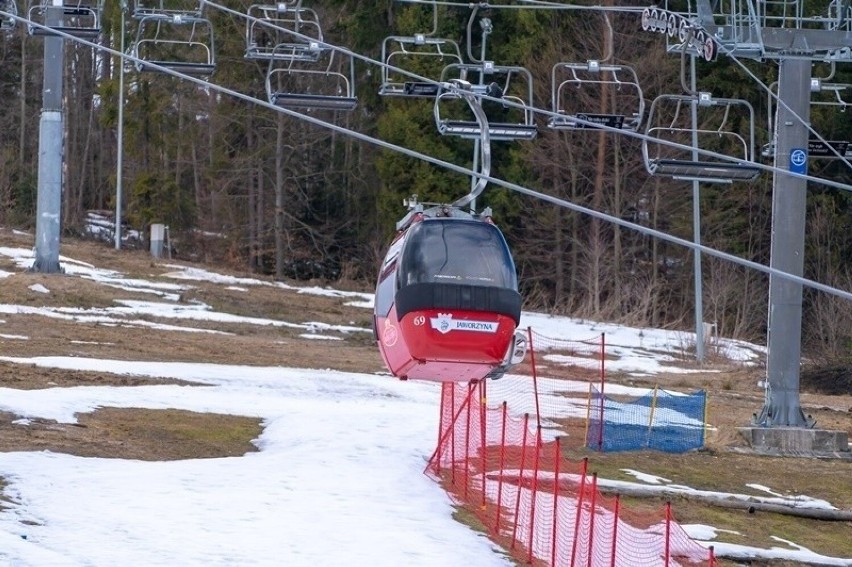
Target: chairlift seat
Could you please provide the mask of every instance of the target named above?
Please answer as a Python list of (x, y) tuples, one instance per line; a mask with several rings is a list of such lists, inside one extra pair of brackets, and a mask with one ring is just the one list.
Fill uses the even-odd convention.
[(40, 27), (28, 24), (28, 34), (32, 36), (54, 36), (62, 33), (83, 39), (90, 39), (97, 38), (100, 33), (100, 9), (84, 4), (65, 5), (61, 6), (64, 17), (76, 18), (79, 24), (84, 23), (88, 25), (67, 25), (65, 21), (60, 25), (45, 26), (46, 9), (51, 6), (39, 4), (31, 7), (28, 16), (31, 21), (42, 24)]
[(62, 33), (67, 34), (80, 39), (93, 39), (98, 37), (100, 33), (100, 28), (69, 26), (50, 26), (45, 28), (41, 28), (34, 26), (29, 26), (28, 31), (31, 36), (56, 36)]
[[(501, 141), (526, 140), (531, 140), (535, 138), (538, 132), (535, 125), (509, 123), (489, 122), (488, 127), (488, 132), (491, 139)], [(451, 120), (444, 120), (439, 123), (439, 133), (443, 135), (453, 135), (470, 139), (480, 139), (482, 134), (481, 128), (477, 122), (473, 121)]]
[(747, 163), (733, 163), (702, 161), (692, 161), (669, 159), (653, 159), (648, 162), (649, 173), (653, 175), (669, 176), (674, 179), (722, 183), (730, 183), (734, 181), (753, 181), (761, 174), (761, 168)]
[(316, 95), (299, 93), (273, 92), (270, 96), (270, 103), (277, 106), (288, 108), (322, 109), (350, 111), (357, 107), (357, 98), (344, 96)]
[(136, 69), (140, 72), (152, 71), (155, 72), (162, 72), (162, 69), (167, 69), (188, 75), (197, 76), (210, 76), (215, 70), (215, 64), (190, 62), (170, 61), (144, 60), (136, 63)]

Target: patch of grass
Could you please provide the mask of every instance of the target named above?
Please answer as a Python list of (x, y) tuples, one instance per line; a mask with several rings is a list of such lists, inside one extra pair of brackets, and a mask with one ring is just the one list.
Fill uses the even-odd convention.
[(716, 507), (684, 499), (673, 500), (676, 520), (682, 524), (698, 523), (712, 526), (720, 530), (715, 541), (763, 548), (786, 547), (778, 538), (800, 545), (807, 541), (806, 548), (823, 555), (844, 558), (852, 558), (852, 543), (849, 523), (811, 520), (788, 515), (758, 511), (751, 513), (745, 510), (734, 510)]
[[(676, 455), (647, 451), (602, 454), (585, 451), (583, 455), (589, 458), (588, 471), (606, 479), (636, 481), (635, 477), (622, 470), (630, 469), (666, 478), (671, 484), (688, 486), (696, 489), (767, 497), (772, 495), (746, 485), (759, 484), (768, 487), (777, 493), (791, 496), (800, 495), (823, 499), (839, 509), (852, 510), (852, 461), (765, 457), (720, 451), (705, 451)], [(852, 559), (852, 522), (824, 521), (761, 511), (750, 513), (745, 510), (718, 507), (683, 495), (662, 495), (649, 498), (623, 497), (624, 505), (634, 511), (660, 514), (666, 500), (671, 501), (674, 518), (681, 524), (698, 523), (733, 532), (720, 531), (716, 541), (765, 548), (786, 546), (772, 537), (790, 541), (822, 555)]]
[(252, 441), (260, 436), (262, 429), (260, 420), (253, 417), (193, 412), (181, 410), (156, 410), (133, 408), (101, 408), (94, 412), (79, 415), (77, 423), (70, 424), (58, 423), (52, 420), (33, 419), (26, 427), (13, 422), (18, 416), (0, 411), (0, 451), (50, 451), (78, 456), (155, 461), (228, 457), (238, 457), (258, 450)]
[[(66, 447), (63, 452), (92, 456), (149, 460), (170, 460), (240, 456), (258, 449), (252, 442), (262, 433), (261, 422), (256, 418), (170, 409), (166, 410), (103, 408), (92, 413), (79, 416), (79, 426), (66, 428), (69, 437), (75, 437), (79, 444), (79, 451)], [(68, 429), (82, 430), (72, 433)]]
[[(462, 506), (455, 506), (452, 517), (456, 521), (487, 537), (490, 537), (490, 533), (486, 527), (476, 515), (464, 507)], [(505, 552), (501, 552), (500, 554), (515, 565), (518, 566), (527, 564), (525, 563), (520, 563)]]

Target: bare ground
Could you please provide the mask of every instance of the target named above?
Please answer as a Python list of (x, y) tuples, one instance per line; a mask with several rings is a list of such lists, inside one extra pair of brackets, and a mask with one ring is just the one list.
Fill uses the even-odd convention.
[[(764, 495), (746, 487), (754, 482), (784, 494), (800, 494), (827, 500), (840, 509), (852, 510), (852, 461), (757, 456), (743, 453), (745, 441), (738, 433), (762, 407), (763, 394), (758, 385), (764, 371), (715, 360), (696, 374), (661, 375), (646, 379), (610, 375), (612, 382), (685, 391), (708, 390), (710, 429), (705, 450), (681, 455), (641, 452), (602, 454), (585, 451), (577, 441), (568, 450), (569, 458), (589, 458), (589, 469), (611, 479), (634, 480), (622, 470), (633, 469), (667, 478), (674, 483), (708, 490)], [(211, 330), (219, 333), (196, 333), (116, 326), (96, 321), (82, 323), (25, 313), (4, 313), (0, 315), (0, 357), (72, 356), (129, 360), (155, 360), (330, 369), (381, 373), (383, 367), (370, 333), (345, 333), (332, 349), (327, 342), (301, 338), (306, 330), (266, 325), (143, 318), (151, 322)], [(21, 426), (18, 416), (0, 412), (0, 451), (48, 450), (83, 456), (161, 460), (239, 455), (256, 449), (250, 442), (260, 434), (260, 422), (250, 418), (169, 410), (103, 408), (80, 416), (73, 426), (39, 419)], [(250, 317), (268, 318), (295, 323), (316, 322), (370, 328), (370, 311), (345, 304), (347, 299), (303, 294), (273, 286), (251, 286), (250, 293), (224, 285), (163, 277), (175, 269), (141, 251), (116, 251), (107, 244), (64, 239), (62, 256), (121, 272), (124, 276), (184, 286), (179, 301), (191, 306), (201, 301), (213, 310)], [(824, 555), (852, 558), (852, 523), (818, 521), (767, 513), (750, 514), (680, 499), (673, 502), (676, 518), (683, 523), (703, 523), (737, 533), (721, 533), (718, 540), (767, 548), (787, 546), (772, 536), (792, 541)], [(110, 287), (78, 276), (31, 274), (0, 255), (0, 269), (15, 273), (0, 285), (0, 305), (71, 307), (81, 309), (116, 307), (115, 299), (160, 300), (150, 294)], [(802, 406), (822, 428), (846, 431), (852, 438), (852, 398), (847, 369), (802, 374)], [(117, 385), (164, 384), (169, 380), (45, 368), (0, 360), (0, 387), (28, 389), (82, 385)], [(0, 229), (0, 246), (31, 249), (32, 237)], [(595, 372), (555, 367), (547, 371), (568, 378), (596, 381)], [(578, 420), (567, 420), (564, 426), (569, 439), (582, 440), (585, 424)], [(631, 501), (634, 508), (658, 511), (664, 501)], [(210, 271), (257, 279), (265, 278), (209, 265)], [(755, 565), (794, 565), (783, 561), (753, 561)], [(50, 293), (35, 292), (30, 286), (41, 283)], [(353, 284), (349, 289), (370, 292)]]

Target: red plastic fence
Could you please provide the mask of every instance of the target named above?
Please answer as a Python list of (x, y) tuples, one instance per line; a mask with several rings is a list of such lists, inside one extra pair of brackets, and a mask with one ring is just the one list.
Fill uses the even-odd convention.
[(519, 561), (535, 565), (561, 565), (594, 567), (635, 566), (714, 565), (713, 553), (691, 539), (673, 520), (669, 505), (655, 517), (626, 510), (617, 497), (604, 497), (597, 489), (597, 478), (586, 473), (586, 461), (572, 463), (562, 456), (559, 440), (543, 444), (539, 428), (530, 423), (529, 414), (521, 419), (510, 417), (505, 401), (500, 407), (487, 407), (484, 384), (460, 384), (444, 383), (442, 391), (440, 436), (426, 472), (444, 484), (454, 501), (477, 517), (491, 537)]
[[(541, 372), (543, 368), (546, 375), (545, 381), (569, 379), (573, 381), (593, 382), (598, 390), (603, 390), (605, 378), (605, 338), (603, 334), (589, 337), (583, 340), (570, 340), (548, 337), (528, 328), (528, 352), (524, 362), (511, 368), (512, 374), (528, 377), (529, 381), (523, 379), (501, 384), (499, 399), (493, 399), (497, 403), (505, 401), (517, 411), (521, 407), (530, 409), (531, 418), (536, 426), (541, 425), (542, 417), (565, 415), (565, 397), (540, 395)], [(589, 390), (585, 389), (577, 395), (583, 399), (583, 408), (588, 405)], [(582, 446), (583, 439), (577, 439), (576, 446)]]

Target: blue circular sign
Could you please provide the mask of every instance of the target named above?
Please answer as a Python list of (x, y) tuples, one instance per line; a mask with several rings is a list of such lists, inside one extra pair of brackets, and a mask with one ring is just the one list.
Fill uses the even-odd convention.
[(791, 151), (790, 158), (791, 164), (795, 166), (800, 166), (804, 165), (807, 159), (807, 155), (805, 151), (801, 149), (795, 149)]

